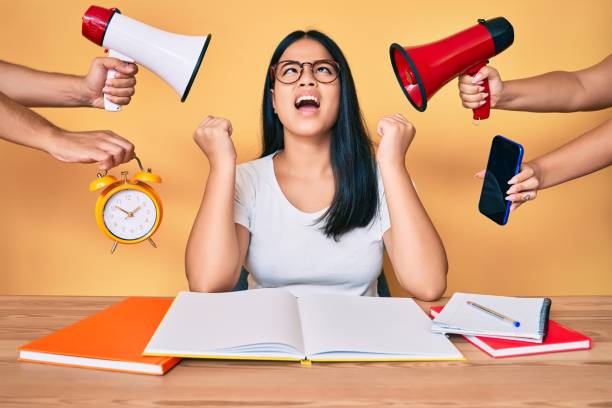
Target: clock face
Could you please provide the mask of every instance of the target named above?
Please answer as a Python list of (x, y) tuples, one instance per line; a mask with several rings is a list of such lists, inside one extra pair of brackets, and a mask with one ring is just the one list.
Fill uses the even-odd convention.
[(138, 190), (126, 189), (113, 194), (106, 203), (103, 210), (103, 218), (106, 228), (115, 236), (124, 240), (136, 240), (148, 234), (155, 225), (158, 214), (153, 200), (146, 194)]

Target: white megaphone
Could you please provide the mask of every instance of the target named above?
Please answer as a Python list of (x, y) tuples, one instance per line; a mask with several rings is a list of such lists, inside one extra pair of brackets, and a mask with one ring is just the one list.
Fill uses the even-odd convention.
[[(83, 17), (82, 28), (82, 34), (91, 41), (103, 47), (109, 51), (108, 55), (128, 62), (136, 62), (146, 67), (167, 82), (178, 94), (181, 98), (181, 102), (185, 102), (198, 71), (210, 41), (211, 35), (203, 36), (189, 36), (170, 33), (147, 25), (123, 15), (116, 8), (108, 9), (97, 6), (90, 6)], [(120, 111), (121, 107), (109, 101), (105, 95), (105, 110), (110, 111)], [(106, 78), (114, 78), (115, 70), (109, 70)]]

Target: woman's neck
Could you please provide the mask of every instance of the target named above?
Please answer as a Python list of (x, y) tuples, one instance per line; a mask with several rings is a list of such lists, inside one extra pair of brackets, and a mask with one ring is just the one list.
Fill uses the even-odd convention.
[(306, 137), (293, 135), (285, 130), (284, 141), (284, 150), (278, 154), (275, 158), (276, 163), (283, 171), (308, 177), (318, 177), (330, 175), (331, 171), (330, 145), (331, 135), (329, 134), (318, 137)]

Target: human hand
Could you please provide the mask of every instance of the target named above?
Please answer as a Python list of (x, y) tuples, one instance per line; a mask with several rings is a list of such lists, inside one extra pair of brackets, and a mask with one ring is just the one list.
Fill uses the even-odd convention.
[(59, 129), (57, 129), (52, 135), (45, 150), (54, 157), (61, 161), (71, 163), (93, 163), (98, 162), (101, 170), (105, 171), (122, 163), (128, 162), (135, 156), (134, 151), (134, 145), (130, 142), (122, 137), (108, 130), (80, 132), (70, 132)]
[(193, 135), (195, 141), (207, 157), (211, 165), (220, 164), (231, 163), (235, 164), (236, 158), (236, 151), (233, 143), (231, 137), (233, 130), (231, 123), (229, 120), (212, 116), (207, 116), (201, 123)]
[[(112, 102), (118, 105), (126, 105), (130, 103), (131, 98), (134, 94), (136, 81), (135, 76), (138, 71), (137, 65), (133, 63), (126, 63), (116, 58), (106, 57), (98, 57), (93, 60), (88, 74), (84, 79), (87, 103), (96, 108), (104, 109), (104, 94)], [(112, 69), (116, 71), (115, 77), (107, 79), (107, 72)]]
[[(533, 166), (527, 163), (521, 164), (521, 171), (507, 182), (511, 187), (506, 192), (506, 200), (511, 201), (510, 211), (513, 211), (526, 202), (534, 200), (537, 196), (538, 188), (541, 184), (541, 177)], [(482, 170), (474, 175), (480, 179), (484, 179), (486, 170)]]
[(490, 66), (483, 66), (475, 76), (463, 75), (459, 77), (458, 85), (460, 93), (460, 97), (465, 108), (474, 109), (481, 107), (485, 104), (487, 95), (484, 91), (483, 80), (489, 80), (489, 90), (490, 94), (491, 108), (495, 107), (501, 96), (503, 89), (503, 82), (498, 71), (494, 68)]
[(379, 162), (400, 163), (403, 167), (406, 153), (415, 135), (416, 130), (412, 124), (400, 114), (396, 114), (384, 117), (378, 122), (377, 129), (378, 135), (382, 138), (379, 144), (376, 157)]

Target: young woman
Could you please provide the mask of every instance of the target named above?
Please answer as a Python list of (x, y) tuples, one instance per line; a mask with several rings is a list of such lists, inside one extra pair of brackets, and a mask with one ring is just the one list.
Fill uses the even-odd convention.
[(439, 298), (446, 288), (447, 261), (443, 245), (417, 195), (405, 165), (405, 155), (415, 133), (413, 126), (399, 114), (385, 117), (378, 123), (377, 132), (382, 138), (375, 156), (362, 118), (350, 69), (344, 55), (333, 40), (318, 31), (297, 31), (288, 35), (274, 51), (266, 78), (263, 99), (263, 153), (259, 159), (236, 166), (236, 151), (231, 140), (232, 128), (229, 120), (207, 116), (195, 132), (194, 138), (209, 160), (210, 172), (202, 202), (188, 241), (186, 253), (186, 271), (191, 290), (209, 292), (230, 291), (235, 287), (243, 264), (250, 273), (249, 287), (283, 287), (298, 295), (326, 292), (375, 296), (377, 279), (382, 270), (383, 250), (387, 250), (399, 283), (417, 298), (430, 301)]

